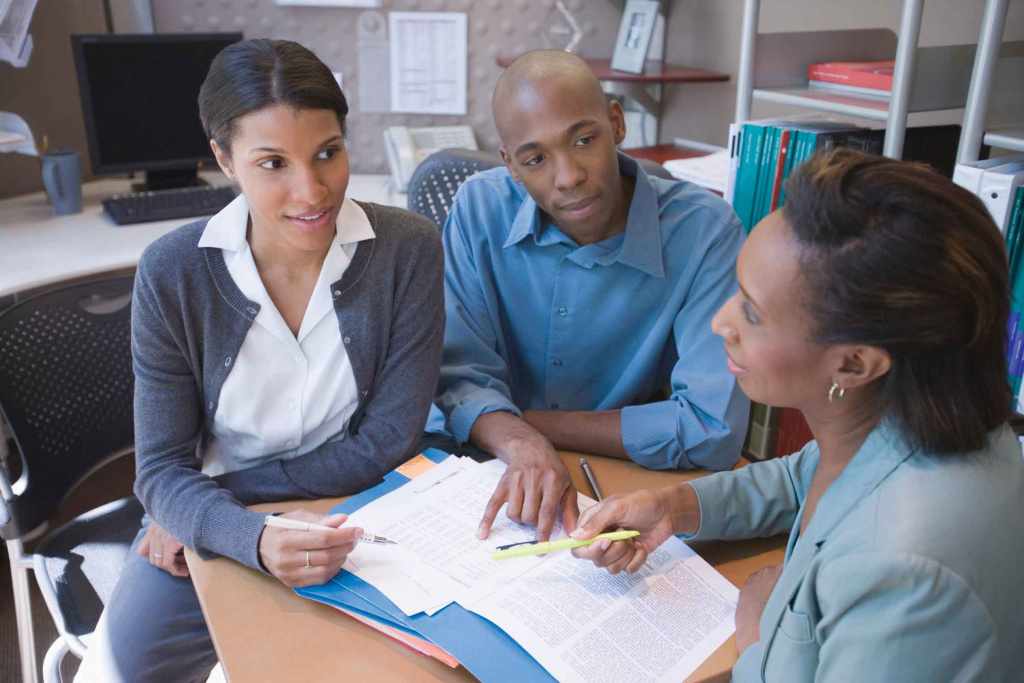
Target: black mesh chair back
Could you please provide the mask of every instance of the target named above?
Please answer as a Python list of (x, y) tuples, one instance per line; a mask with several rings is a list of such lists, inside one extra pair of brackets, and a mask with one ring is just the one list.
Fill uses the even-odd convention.
[[(477, 172), (502, 165), (501, 157), (491, 153), (473, 150), (449, 149), (440, 151), (427, 157), (413, 173), (408, 188), (408, 209), (431, 219), (440, 230), (444, 225), (458, 189), (467, 178)], [(648, 175), (674, 180), (672, 176), (662, 165), (648, 159), (636, 159)]]
[(424, 159), (413, 173), (408, 188), (408, 209), (431, 219), (440, 230), (444, 225), (453, 202), (456, 191), (467, 178), (477, 172), (502, 165), (500, 157), (492, 153), (474, 150), (446, 149), (435, 153)]
[(0, 407), (22, 455), (22, 477), (14, 489), (14, 498), (8, 501), (11, 522), (2, 529), (4, 539), (19, 538), (48, 519), (75, 484), (96, 465), (133, 447), (133, 372), (130, 345), (130, 305), (133, 277), (119, 277), (71, 286), (28, 299), (0, 315)]

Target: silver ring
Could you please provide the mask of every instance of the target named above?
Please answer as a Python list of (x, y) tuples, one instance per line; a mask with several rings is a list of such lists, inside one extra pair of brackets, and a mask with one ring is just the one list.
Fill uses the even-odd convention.
[(308, 569), (309, 568), (313, 566), (310, 562), (310, 551), (306, 550), (308, 551), (305, 551), (305, 565)]
[(164, 555), (157, 553), (153, 553), (154, 558), (158, 558), (162, 559), (164, 556)]

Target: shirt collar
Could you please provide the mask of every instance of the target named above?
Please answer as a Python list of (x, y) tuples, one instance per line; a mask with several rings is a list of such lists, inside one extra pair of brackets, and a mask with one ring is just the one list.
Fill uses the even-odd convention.
[[(622, 246), (613, 260), (660, 278), (664, 277), (663, 249), (657, 191), (648, 175), (635, 160), (620, 152), (618, 158), (620, 174), (634, 178), (635, 184)], [(550, 244), (561, 240), (545, 239), (545, 223), (537, 203), (527, 192), (512, 223), (509, 235), (504, 244), (505, 249), (516, 244), (532, 234), (538, 245)]]
[(873, 430), (840, 475), (823, 495), (806, 530), (806, 534), (820, 545), (848, 513), (870, 494), (902, 463), (920, 450), (908, 442), (897, 426), (887, 419), (883, 419)]
[(246, 236), (249, 212), (248, 205), (244, 194), (239, 194), (234, 200), (209, 219), (198, 244), (200, 248), (208, 247), (228, 250), (234, 252), (239, 252), (246, 241)]
[[(208, 221), (198, 245), (200, 248), (207, 247), (217, 248), (238, 252), (246, 241), (249, 210), (244, 194), (239, 194), (236, 198)], [(336, 236), (335, 243), (342, 245), (375, 238), (375, 234), (364, 210), (346, 196), (336, 221)]]

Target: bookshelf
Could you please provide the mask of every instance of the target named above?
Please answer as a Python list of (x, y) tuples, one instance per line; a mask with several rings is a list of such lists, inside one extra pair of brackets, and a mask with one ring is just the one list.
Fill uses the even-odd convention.
[[(1000, 111), (1012, 111), (1020, 104), (1024, 108), (1024, 97), (1018, 84), (1024, 82), (1024, 41), (991, 44), (983, 42), (977, 47), (972, 44), (919, 47), (918, 43), (924, 0), (904, 0), (898, 35), (887, 28), (759, 34), (757, 31), (760, 0), (745, 0), (742, 32), (735, 121), (748, 121), (754, 99), (886, 123), (883, 153), (891, 158), (900, 158), (909, 114), (963, 108), (969, 102), (975, 56), (983, 43), (993, 65), (989, 91), (996, 93), (989, 106)], [(819, 61), (895, 61), (892, 96), (888, 99), (840, 95), (807, 88), (806, 65)], [(990, 0), (990, 4), (1002, 4), (1005, 19), (1006, 0)]]
[[(724, 82), (729, 80), (730, 75), (712, 70), (679, 65), (666, 64), (656, 59), (646, 61), (643, 73), (637, 74), (611, 69), (610, 59), (586, 59), (585, 61), (597, 77), (606, 93), (629, 98), (637, 103), (655, 123), (653, 134), (654, 141), (658, 138), (658, 123), (662, 112), (661, 87), (666, 84)], [(514, 56), (497, 58), (497, 64), (506, 69), (515, 60)]]
[[(979, 160), (982, 144), (1018, 152), (1024, 152), (1024, 103), (1024, 96), (1020, 96), (1022, 79), (1008, 89), (1018, 95), (1017, 101), (1010, 104), (1009, 111), (999, 111), (998, 100), (1003, 93), (1002, 72), (1007, 70), (1006, 63), (998, 58), (1007, 51), (1008, 44), (1017, 57), (1014, 61), (1024, 61), (1024, 51), (1013, 50), (1014, 43), (1006, 43), (1002, 41), (1008, 7), (1008, 0), (987, 0), (985, 6), (965, 110), (957, 163), (971, 163)], [(1018, 124), (1007, 128), (986, 129), (986, 120), (992, 115), (1016, 120)]]

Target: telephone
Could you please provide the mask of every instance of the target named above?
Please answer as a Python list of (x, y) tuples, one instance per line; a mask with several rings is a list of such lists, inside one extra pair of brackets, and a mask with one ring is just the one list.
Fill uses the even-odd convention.
[(424, 128), (407, 128), (403, 126), (390, 127), (384, 131), (384, 142), (392, 178), (397, 190), (405, 193), (414, 170), (426, 157), (442, 149), (455, 148), (477, 150), (478, 146), (472, 128), (466, 125)]

